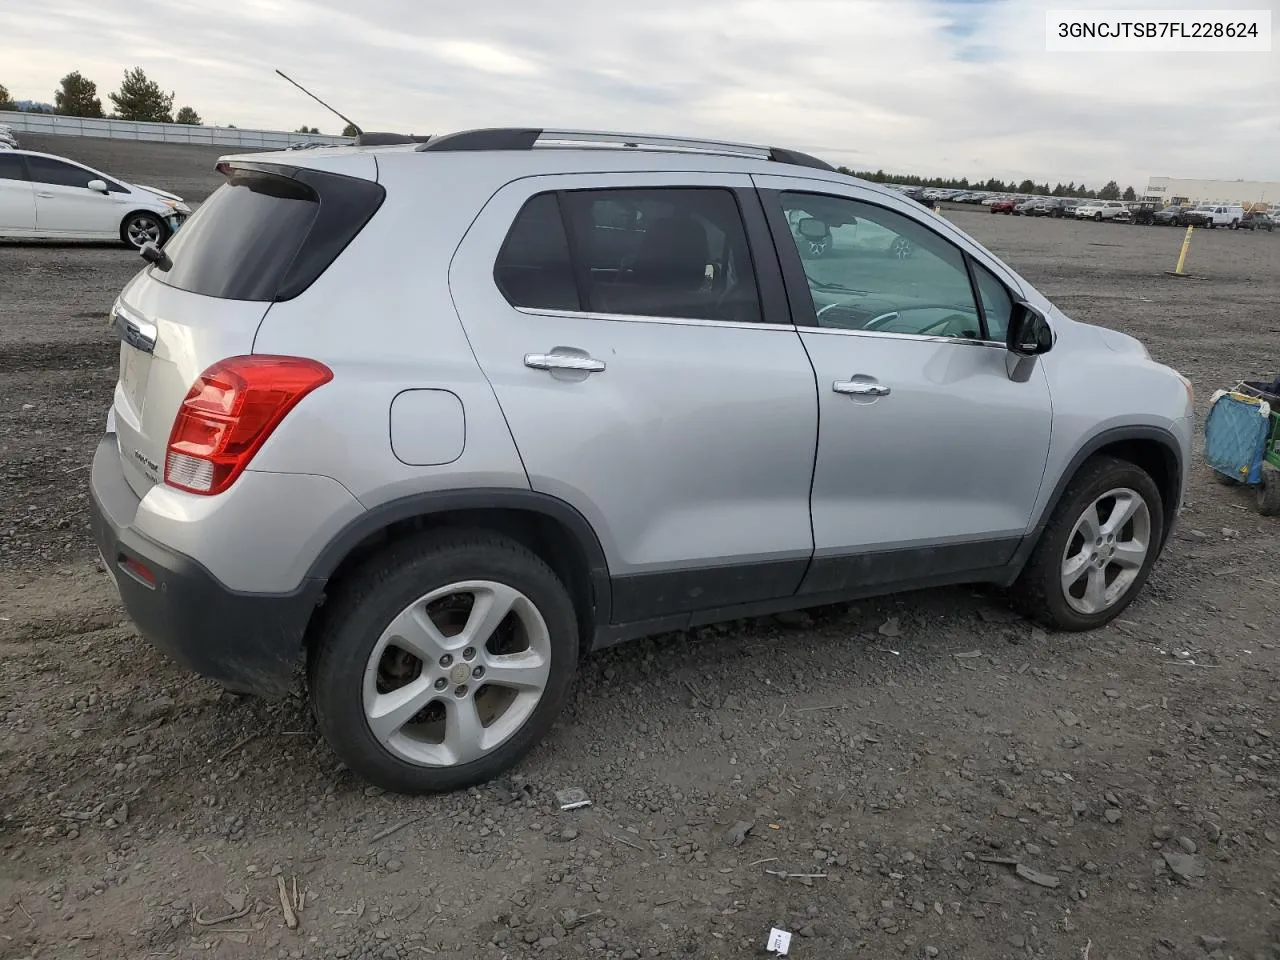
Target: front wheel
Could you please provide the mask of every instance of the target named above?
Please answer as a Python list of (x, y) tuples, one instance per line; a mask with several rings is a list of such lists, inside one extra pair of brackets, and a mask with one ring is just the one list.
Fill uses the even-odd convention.
[(1164, 527), (1163, 506), (1159, 491), (1149, 474), (1130, 462), (1099, 455), (1086, 463), (1068, 485), (1027, 564), (1013, 588), (1012, 602), (1028, 617), (1056, 630), (1081, 631), (1101, 627), (1119, 615), (1141, 590), (1161, 549)]
[(121, 240), (135, 249), (139, 249), (148, 242), (155, 243), (157, 247), (162, 246), (169, 235), (169, 228), (162, 218), (149, 212), (135, 212), (126, 217), (121, 226)]
[(1103, 218), (1102, 214), (1099, 212), (1094, 215), (1093, 218), (1096, 222), (1101, 222)]
[(564, 585), (540, 558), (513, 540), (483, 531), (432, 532), (400, 543), (372, 561), (338, 589), (325, 606), (308, 664), (309, 694), (319, 729), (340, 759), (355, 772), (383, 789), (409, 794), (450, 791), (482, 783), (513, 767), (551, 728), (566, 699), (578, 657), (579, 639), (576, 612)]

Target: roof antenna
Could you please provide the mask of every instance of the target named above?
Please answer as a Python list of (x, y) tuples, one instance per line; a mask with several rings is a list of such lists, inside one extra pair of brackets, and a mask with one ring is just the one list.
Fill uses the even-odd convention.
[(275, 72), (344, 121), (355, 130), (357, 136), (363, 134), (362, 130), (357, 124), (328, 104), (321, 100), (285, 74), (277, 68)]

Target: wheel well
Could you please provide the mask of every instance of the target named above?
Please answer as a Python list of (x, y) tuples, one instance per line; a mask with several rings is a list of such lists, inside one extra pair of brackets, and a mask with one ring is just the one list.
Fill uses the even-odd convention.
[(1127, 461), (1142, 469), (1152, 478), (1160, 493), (1165, 519), (1164, 527), (1167, 534), (1170, 528), (1169, 517), (1171, 510), (1176, 506), (1180, 484), (1179, 470), (1175, 454), (1165, 444), (1153, 439), (1134, 439), (1117, 440), (1094, 451), (1093, 456), (1104, 455)]
[[(547, 563), (568, 590), (577, 615), (581, 653), (585, 654), (591, 648), (598, 607), (587, 554), (570, 529), (555, 518), (537, 511), (505, 508), (476, 508), (453, 510), (410, 517), (397, 521), (366, 536), (347, 553), (328, 577), (325, 592), (330, 592), (371, 558), (392, 544), (428, 529), (458, 528), (483, 529), (507, 536), (524, 546)], [(306, 642), (311, 643), (312, 631), (308, 627)], [(317, 620), (313, 613), (312, 624)]]

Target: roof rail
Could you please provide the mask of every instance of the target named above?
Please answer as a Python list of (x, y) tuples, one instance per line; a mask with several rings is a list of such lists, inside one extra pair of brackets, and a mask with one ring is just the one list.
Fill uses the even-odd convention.
[(431, 139), (430, 135), (407, 135), (389, 132), (362, 132), (355, 137), (352, 146), (379, 146), (418, 143), (423, 145)]
[(529, 128), (481, 128), (437, 136), (418, 147), (420, 152), (529, 150), (537, 146), (570, 147), (615, 147), (680, 152), (708, 153), (747, 157), (815, 168), (835, 172), (833, 165), (811, 155), (790, 149), (724, 141), (650, 134)]

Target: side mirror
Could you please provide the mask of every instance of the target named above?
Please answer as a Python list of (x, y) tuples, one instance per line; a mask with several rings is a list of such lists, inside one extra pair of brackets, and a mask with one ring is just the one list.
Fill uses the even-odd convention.
[(1024, 301), (1016, 301), (1013, 306), (1006, 338), (1006, 346), (1009, 352), (1021, 357), (1032, 357), (1048, 352), (1053, 346), (1053, 333), (1044, 315), (1036, 308)]
[(101, 179), (91, 179), (86, 185), (90, 190), (104, 194), (108, 193), (108, 188), (105, 182)]

